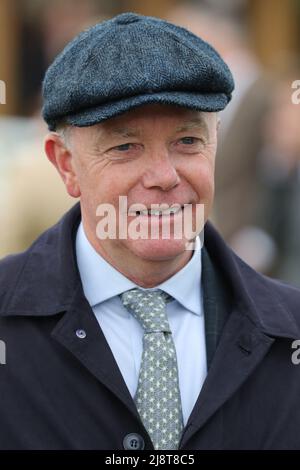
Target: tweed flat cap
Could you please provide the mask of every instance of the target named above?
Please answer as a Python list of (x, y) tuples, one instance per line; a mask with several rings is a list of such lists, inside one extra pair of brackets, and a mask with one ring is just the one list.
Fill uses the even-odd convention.
[(43, 116), (50, 130), (54, 130), (60, 121), (80, 127), (93, 125), (142, 105), (153, 103), (169, 104), (204, 111), (221, 111), (230, 100), (234, 85), (230, 70), (215, 50), (203, 40), (185, 29), (160, 19), (131, 13), (124, 13), (94, 26), (75, 37), (57, 57), (47, 70), (43, 85)]

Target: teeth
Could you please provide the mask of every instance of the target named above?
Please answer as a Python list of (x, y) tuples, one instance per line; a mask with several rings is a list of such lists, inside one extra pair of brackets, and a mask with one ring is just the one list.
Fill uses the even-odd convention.
[(183, 210), (183, 207), (178, 204), (174, 204), (173, 206), (164, 208), (163, 206), (167, 206), (167, 204), (161, 204), (161, 208), (156, 208), (145, 210), (139, 210), (143, 208), (138, 208), (140, 207), (133, 208), (133, 205), (130, 211), (129, 209), (128, 215), (135, 216), (141, 216), (139, 215), (148, 216), (165, 216), (173, 214), (177, 214)]
[(140, 211), (140, 215), (151, 215), (155, 216), (166, 215), (175, 214), (181, 211), (181, 207), (176, 207), (178, 208), (171, 208), (163, 210), (151, 210), (151, 209), (147, 211)]

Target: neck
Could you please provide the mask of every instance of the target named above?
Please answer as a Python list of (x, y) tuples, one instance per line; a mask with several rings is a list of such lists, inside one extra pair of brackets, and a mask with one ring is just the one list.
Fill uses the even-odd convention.
[(116, 263), (114, 259), (106, 257), (106, 253), (100, 253), (111, 265), (129, 279), (140, 287), (149, 288), (157, 286), (171, 277), (186, 265), (192, 256), (192, 252), (187, 251), (174, 259), (170, 260), (150, 261), (141, 259), (136, 257), (130, 264), (127, 259), (125, 263), (118, 259), (118, 263)]

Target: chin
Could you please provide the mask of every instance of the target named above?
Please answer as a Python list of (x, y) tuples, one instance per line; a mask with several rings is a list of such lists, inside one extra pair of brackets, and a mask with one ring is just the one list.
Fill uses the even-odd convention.
[(170, 239), (150, 240), (145, 240), (139, 239), (137, 240), (132, 240), (128, 241), (128, 248), (133, 254), (142, 259), (152, 261), (157, 261), (170, 260), (182, 256), (191, 252), (186, 250), (186, 240), (174, 240)]

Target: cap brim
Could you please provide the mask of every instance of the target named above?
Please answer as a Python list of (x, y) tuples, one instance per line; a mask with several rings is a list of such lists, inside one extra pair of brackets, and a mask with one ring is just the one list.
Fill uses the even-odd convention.
[(75, 114), (65, 116), (64, 121), (73, 126), (83, 127), (90, 126), (101, 122), (127, 112), (135, 108), (148, 104), (159, 104), (172, 105), (200, 111), (215, 112), (223, 110), (230, 100), (229, 96), (223, 93), (207, 93), (207, 94), (188, 92), (161, 92), (129, 97), (107, 103), (94, 107), (87, 108)]

